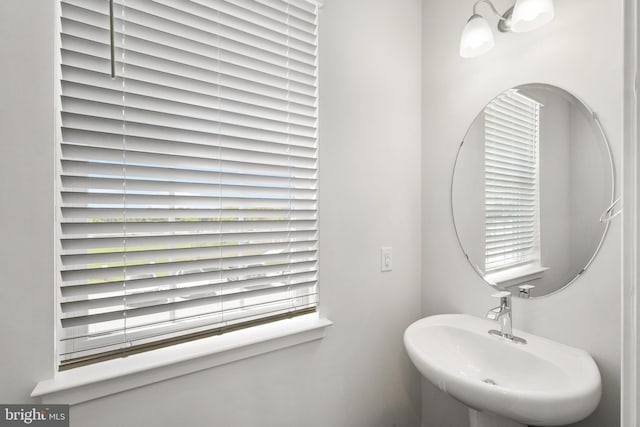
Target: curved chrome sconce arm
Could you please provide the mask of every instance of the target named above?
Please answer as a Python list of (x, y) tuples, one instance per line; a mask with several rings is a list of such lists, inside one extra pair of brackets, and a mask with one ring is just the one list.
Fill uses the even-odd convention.
[(473, 7), (473, 15), (479, 15), (477, 11), (478, 6), (481, 2), (487, 4), (494, 14), (498, 19), (498, 30), (501, 32), (511, 32), (510, 25), (511, 17), (513, 12), (514, 6), (510, 7), (504, 14), (500, 14), (496, 8), (490, 0), (477, 0)]

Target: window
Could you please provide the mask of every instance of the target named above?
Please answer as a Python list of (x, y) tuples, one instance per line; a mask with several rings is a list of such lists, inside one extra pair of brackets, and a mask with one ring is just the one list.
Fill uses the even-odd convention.
[[(58, 357), (61, 370), (315, 311), (317, 298), (317, 6), (303, 0), (115, 0), (111, 16), (106, 0), (60, 0), (60, 131), (58, 137)], [(112, 52), (115, 76), (111, 77)]]
[(509, 269), (527, 264), (540, 265), (539, 224), (539, 205), (538, 152), (540, 104), (515, 90), (511, 90), (493, 100), (485, 109), (485, 271), (489, 273)]

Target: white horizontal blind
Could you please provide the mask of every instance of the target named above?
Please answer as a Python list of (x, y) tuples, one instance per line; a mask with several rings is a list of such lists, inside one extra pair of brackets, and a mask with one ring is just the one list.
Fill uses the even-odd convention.
[(485, 272), (509, 268), (526, 263), (539, 262), (539, 216), (538, 149), (540, 104), (512, 89), (492, 101), (485, 109)]
[(61, 0), (61, 140), (59, 146), (59, 265), (59, 362), (63, 369), (202, 336), (314, 311), (317, 301), (317, 8), (304, 0), (117, 0), (114, 5), (116, 79), (110, 76), (110, 20), (108, 0)]

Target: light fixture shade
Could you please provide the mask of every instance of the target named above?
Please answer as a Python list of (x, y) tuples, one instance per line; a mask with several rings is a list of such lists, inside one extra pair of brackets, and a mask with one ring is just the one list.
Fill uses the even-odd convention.
[(469, 20), (465, 26), (460, 41), (460, 57), (467, 58), (475, 57), (485, 53), (492, 49), (494, 45), (494, 40), (492, 31), (487, 21), (481, 16), (475, 13)]
[(553, 0), (517, 0), (514, 6), (511, 22), (511, 30), (514, 32), (527, 32), (539, 28), (553, 19), (554, 15), (554, 9)]

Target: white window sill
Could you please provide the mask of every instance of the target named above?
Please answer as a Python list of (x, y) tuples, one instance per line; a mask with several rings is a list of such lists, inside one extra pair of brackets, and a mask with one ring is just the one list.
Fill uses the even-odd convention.
[(498, 284), (503, 287), (509, 287), (523, 284), (525, 282), (541, 278), (543, 273), (549, 269), (546, 267), (535, 265), (526, 265), (488, 274), (484, 277), (492, 283)]
[(321, 318), (316, 313), (263, 325), (247, 329), (156, 350), (57, 373), (54, 378), (39, 382), (30, 396), (39, 398), (44, 402), (54, 404), (76, 404), (161, 381), (288, 347), (323, 338), (326, 328), (332, 325), (331, 321)]

